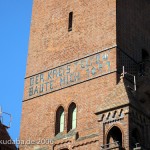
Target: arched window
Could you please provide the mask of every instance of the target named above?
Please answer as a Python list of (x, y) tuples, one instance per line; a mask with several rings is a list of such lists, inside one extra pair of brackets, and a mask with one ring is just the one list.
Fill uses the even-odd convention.
[(118, 127), (114, 126), (115, 127), (112, 127), (107, 136), (107, 145), (110, 149), (111, 148), (118, 146), (116, 147), (120, 148), (122, 147), (122, 133), (120, 129)]
[(68, 131), (69, 131), (76, 128), (77, 112), (76, 104), (74, 103), (73, 103), (69, 106), (68, 115)]
[(57, 110), (56, 114), (56, 118), (55, 129), (55, 134), (57, 134), (64, 131), (64, 109), (61, 105)]

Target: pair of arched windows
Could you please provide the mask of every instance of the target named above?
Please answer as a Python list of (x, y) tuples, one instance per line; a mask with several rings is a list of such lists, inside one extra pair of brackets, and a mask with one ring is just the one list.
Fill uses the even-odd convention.
[[(76, 128), (77, 110), (76, 105), (75, 103), (71, 103), (70, 107), (69, 105), (68, 114), (68, 118), (67, 127), (67, 131), (69, 131)], [(65, 120), (64, 109), (61, 105), (57, 110), (56, 115), (56, 119), (55, 130), (55, 134), (57, 134), (64, 131), (65, 125)]]

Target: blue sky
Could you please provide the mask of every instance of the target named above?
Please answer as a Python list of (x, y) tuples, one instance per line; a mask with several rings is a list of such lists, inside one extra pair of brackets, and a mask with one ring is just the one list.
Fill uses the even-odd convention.
[[(7, 112), (11, 114), (13, 118), (11, 128), (8, 130), (12, 139), (20, 138), (19, 137), (20, 128), (21, 114), (22, 104), (24, 84), (24, 80), (26, 68), (26, 64), (28, 48), (30, 28), (31, 17), (32, 13), (32, 0), (0, 0), (0, 72), (0, 104), (5, 112)], [(7, 125), (8, 122), (8, 117), (4, 115), (4, 120)]]

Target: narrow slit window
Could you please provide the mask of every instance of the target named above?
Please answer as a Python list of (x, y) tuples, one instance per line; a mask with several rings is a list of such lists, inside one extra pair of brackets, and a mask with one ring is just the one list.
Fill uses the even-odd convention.
[(68, 31), (72, 31), (72, 27), (73, 19), (73, 12), (70, 12), (69, 14), (69, 18)]

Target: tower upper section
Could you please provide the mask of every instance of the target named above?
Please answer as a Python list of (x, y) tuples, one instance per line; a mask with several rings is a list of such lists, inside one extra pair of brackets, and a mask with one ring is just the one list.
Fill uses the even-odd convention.
[[(30, 39), (28, 57), (26, 77), (39, 73), (46, 70), (81, 58), (92, 54), (102, 50), (116, 45), (116, 0), (94, 0), (90, 1), (82, 0), (69, 1), (67, 0), (63, 1), (55, 0), (34, 0), (33, 10), (32, 15), (32, 19), (30, 35)], [(71, 30), (68, 30), (70, 25), (71, 25)], [(72, 18), (70, 15), (72, 12)]]

